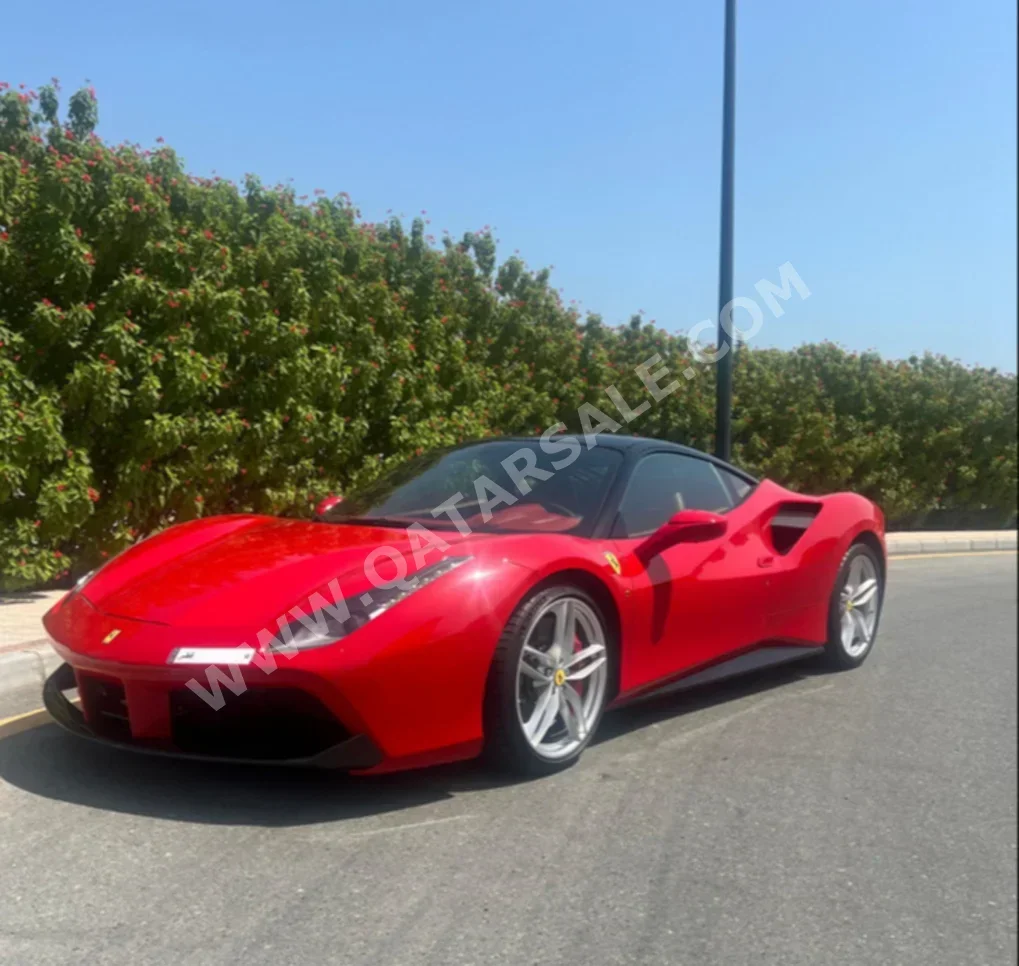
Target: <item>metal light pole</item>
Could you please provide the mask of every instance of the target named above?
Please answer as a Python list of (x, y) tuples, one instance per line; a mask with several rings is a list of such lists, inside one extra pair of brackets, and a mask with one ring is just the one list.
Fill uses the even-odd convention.
[(731, 411), (733, 351), (731, 326), (722, 325), (726, 310), (733, 297), (733, 196), (734, 176), (736, 0), (725, 0), (723, 118), (722, 149), (721, 210), (719, 271), (719, 310), (717, 351), (723, 353), (717, 364), (716, 425), (716, 455), (725, 461), (731, 458)]

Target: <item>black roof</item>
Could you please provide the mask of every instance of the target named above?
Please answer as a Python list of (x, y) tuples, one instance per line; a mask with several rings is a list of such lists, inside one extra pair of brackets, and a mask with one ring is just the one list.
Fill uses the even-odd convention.
[(702, 456), (706, 454), (691, 447), (673, 442), (646, 437), (599, 433), (595, 435), (597, 445), (624, 450), (642, 450), (653, 449), (660, 450), (664, 449)]
[[(630, 451), (636, 449), (665, 449), (674, 450), (701, 456), (707, 455), (701, 451), (678, 443), (640, 436), (634, 436), (610, 433), (593, 433), (597, 446)], [(470, 441), (474, 443), (502, 440), (538, 442), (543, 438), (539, 436), (493, 436)], [(566, 436), (583, 436), (583, 433), (572, 433), (568, 431), (561, 435)]]
[[(630, 455), (631, 458), (636, 458), (643, 453), (651, 451), (670, 451), (709, 460), (734, 472), (756, 484), (757, 480), (745, 471), (714, 456), (692, 447), (670, 441), (640, 436), (634, 436), (610, 433), (595, 433), (596, 446), (619, 450)], [(517, 436), (515, 437), (493, 437), (497, 439), (524, 440), (538, 442), (542, 437), (534, 436)], [(565, 433), (562, 435), (583, 435)]]

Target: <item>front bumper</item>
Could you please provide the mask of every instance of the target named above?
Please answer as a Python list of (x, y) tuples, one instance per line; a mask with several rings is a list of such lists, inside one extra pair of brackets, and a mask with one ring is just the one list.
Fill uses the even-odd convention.
[[(517, 595), (517, 587), (477, 580), (464, 589), (452, 578), (430, 585), (425, 592), (438, 597), (422, 615), (413, 598), (384, 613), (347, 640), (286, 656), (263, 652), (250, 665), (202, 667), (169, 663), (169, 655), (182, 646), (231, 648), (252, 638), (252, 628), (171, 626), (106, 614), (78, 592), (61, 599), (43, 620), (56, 653), (72, 668), (82, 702), (83, 722), (58, 710), (56, 718), (87, 727), (88, 737), (143, 750), (222, 760), (252, 760), (251, 748), (207, 747), (225, 718), (260, 694), (277, 714), (281, 692), (299, 692), (305, 707), (317, 707), (314, 735), (335, 732), (331, 741), (314, 746), (302, 726), (295, 730), (301, 747), (274, 747), (272, 760), (341, 768), (375, 774), (476, 757), (483, 744), (483, 702), (491, 657)], [(206, 705), (178, 709), (179, 699), (194, 702), (193, 686), (226, 702), (209, 720)], [(264, 737), (267, 744), (279, 745), (290, 729), (285, 726)], [(260, 714), (247, 717), (252, 737), (261, 730)], [(178, 729), (175, 711), (192, 711)], [(349, 747), (346, 740), (365, 736)]]
[[(172, 726), (171, 735), (165, 738), (142, 738), (134, 736), (121, 683), (113, 678), (79, 674), (65, 662), (47, 679), (43, 691), (44, 706), (57, 723), (73, 734), (99, 742), (151, 754), (221, 763), (268, 764), (342, 770), (372, 769), (382, 761), (383, 755), (366, 734), (349, 734), (310, 694), (278, 688), (254, 689), (236, 698), (217, 712), (202, 706), (190, 692), (168, 691), (159, 699), (167, 702)], [(62, 692), (78, 688), (82, 709), (77, 708)]]

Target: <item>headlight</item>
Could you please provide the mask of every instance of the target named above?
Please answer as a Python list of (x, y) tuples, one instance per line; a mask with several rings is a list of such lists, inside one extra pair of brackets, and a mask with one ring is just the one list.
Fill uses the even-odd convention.
[(307, 615), (300, 613), (299, 607), (292, 608), (290, 613), (300, 615), (281, 629), (271, 646), (271, 650), (281, 652), (305, 650), (327, 645), (352, 633), (380, 615), (416, 591), (471, 560), (469, 556), (447, 557), (436, 563), (424, 567), (397, 585), (381, 589), (374, 589), (345, 599), (330, 607), (326, 607)]
[(78, 579), (74, 584), (71, 592), (74, 593), (80, 591), (92, 578), (96, 573), (98, 568), (88, 572)]

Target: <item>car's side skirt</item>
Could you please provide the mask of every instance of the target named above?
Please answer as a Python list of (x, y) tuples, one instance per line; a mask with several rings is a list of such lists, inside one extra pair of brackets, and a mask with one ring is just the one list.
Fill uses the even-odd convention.
[(723, 680), (729, 678), (807, 658), (818, 654), (821, 648), (815, 644), (793, 645), (762, 643), (731, 657), (697, 668), (685, 671), (679, 676), (655, 683), (631, 694), (620, 696), (613, 706), (620, 706), (650, 697), (655, 697)]

